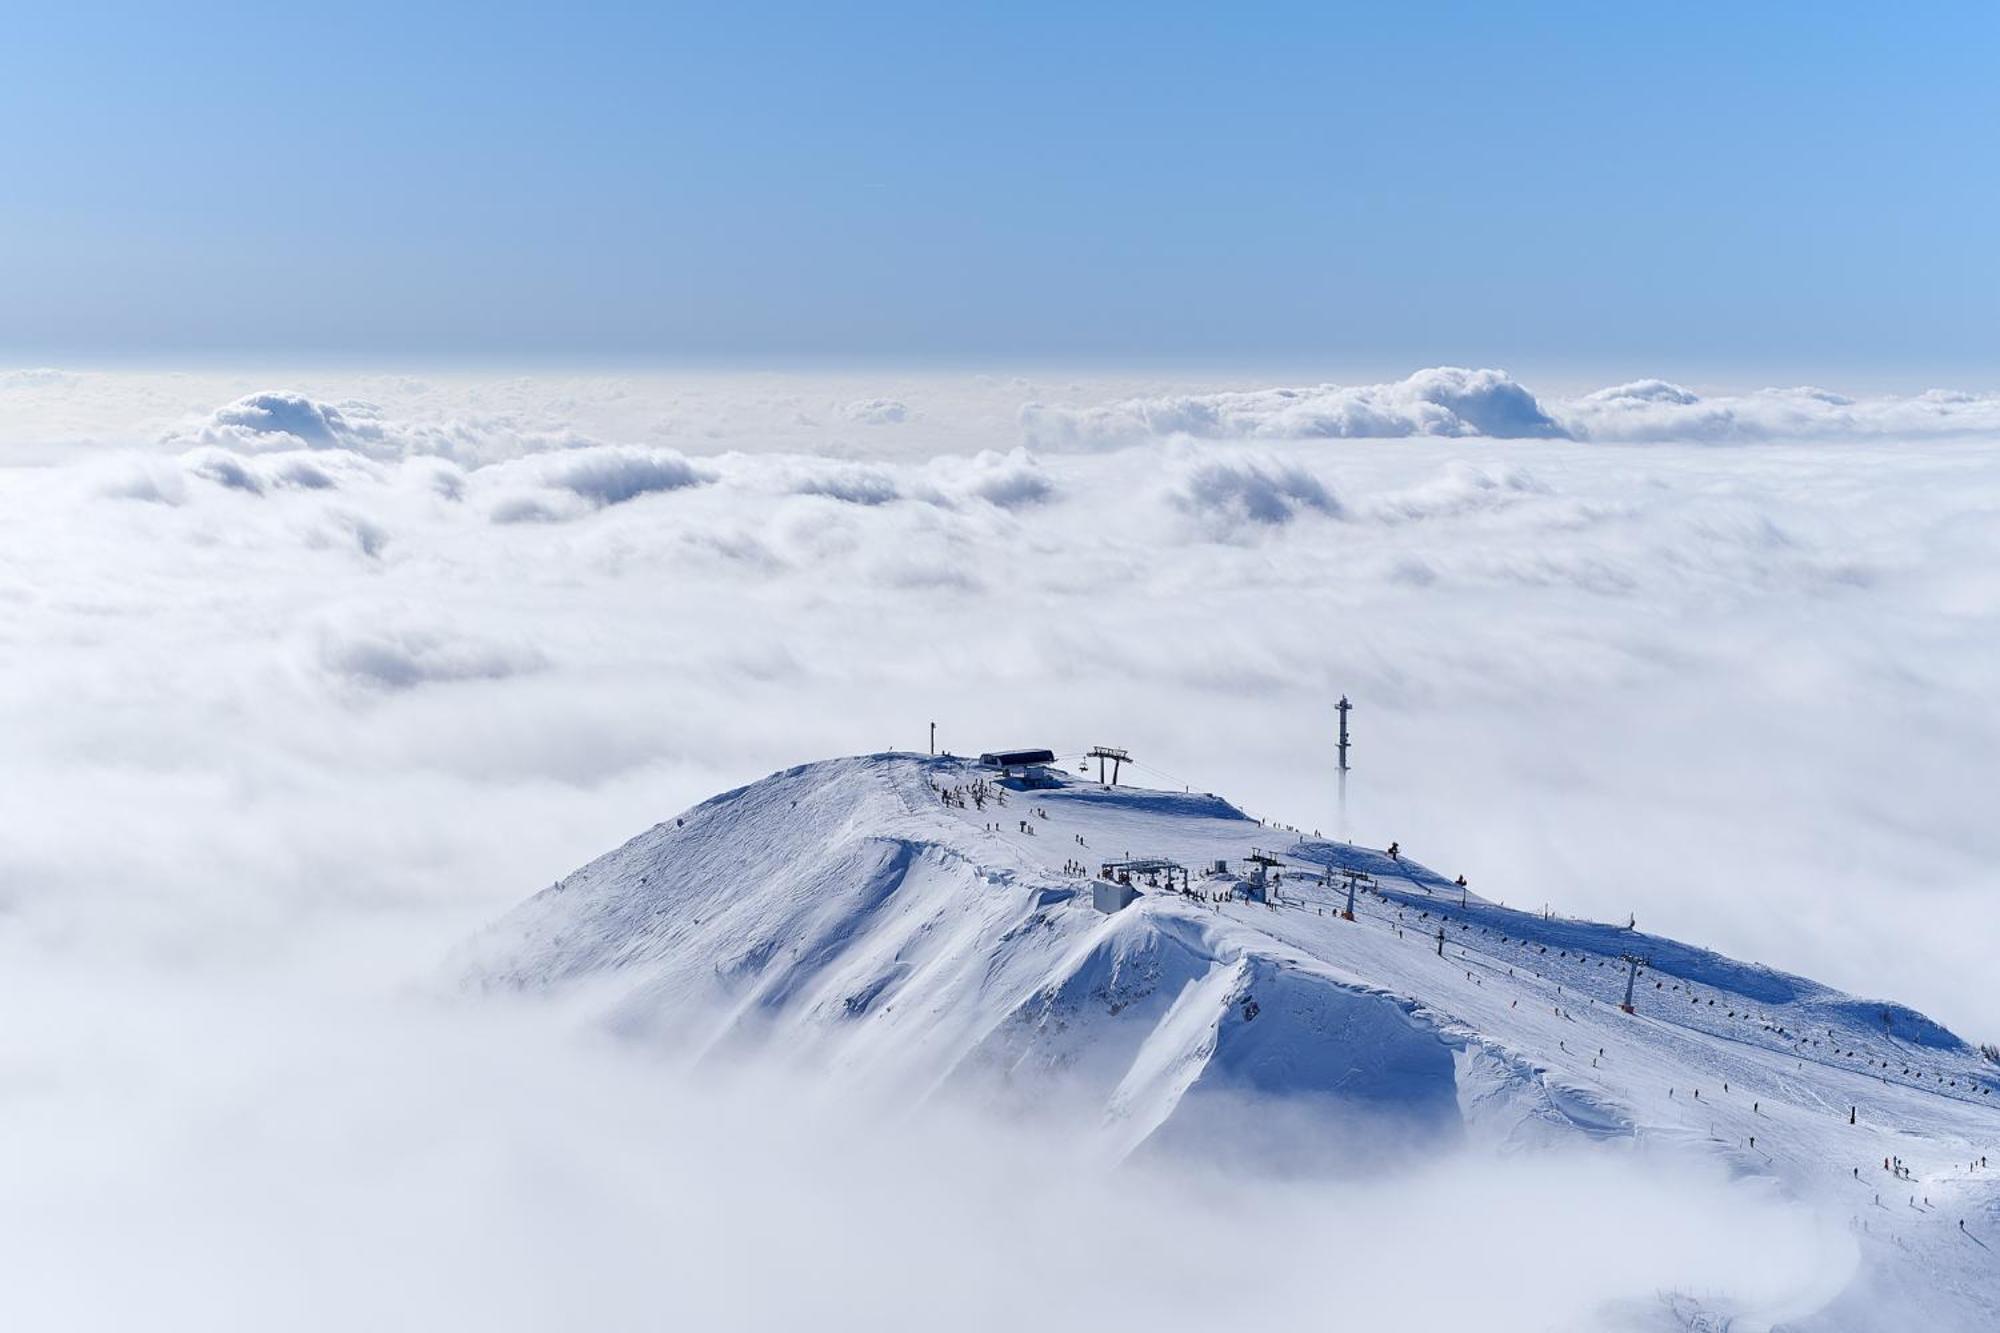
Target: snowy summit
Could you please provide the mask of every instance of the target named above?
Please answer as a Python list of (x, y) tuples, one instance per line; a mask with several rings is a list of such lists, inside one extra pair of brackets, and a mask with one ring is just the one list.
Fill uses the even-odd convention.
[[(1175, 1152), (1334, 1172), (1391, 1170), (1399, 1157), (1452, 1145), (1513, 1151), (1564, 1143), (1715, 1155), (1746, 1180), (1835, 1215), (1855, 1236), (1855, 1270), (1831, 1275), (1818, 1310), (1785, 1312), (1785, 1328), (1874, 1327), (1875, 1311), (1897, 1310), (1901, 1327), (2000, 1327), (2000, 1175), (2000, 1066), (1922, 1014), (1637, 930), (1507, 908), (1401, 854), (1338, 842), (1253, 818), (1218, 796), (1118, 786), (1029, 751), (969, 760), (890, 753), (807, 764), (713, 798), (657, 826), (528, 900), (469, 946), (478, 985), (564, 994), (617, 1030), (703, 1057), (772, 1047), (812, 1066), (907, 1096), (965, 1095), (1070, 1117), (1115, 1156)], [(1667, 1320), (1745, 1316), (1676, 1297)]]

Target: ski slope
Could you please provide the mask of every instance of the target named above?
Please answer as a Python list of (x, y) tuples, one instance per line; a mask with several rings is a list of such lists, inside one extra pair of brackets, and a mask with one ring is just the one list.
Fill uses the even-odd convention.
[[(1393, 1170), (1399, 1156), (1457, 1144), (1511, 1151), (1569, 1142), (1702, 1153), (1842, 1219), (1862, 1256), (1855, 1274), (1787, 1329), (2000, 1328), (2000, 1067), (1922, 1014), (1637, 930), (1506, 909), (1409, 859), (1260, 823), (1220, 798), (1058, 777), (1055, 788), (1009, 791), (967, 760), (886, 754), (806, 764), (712, 799), (655, 827), (534, 897), (469, 944), (465, 967), (480, 986), (561, 994), (617, 1030), (700, 1057), (769, 1049), (889, 1097), (967, 1096), (1086, 1125), (1111, 1156), (1189, 1151), (1225, 1159), (1253, 1139), (1260, 1158), (1331, 1171)], [(1102, 865), (1134, 857), (1174, 861), (1188, 869), (1186, 890), (1136, 876), (1137, 899), (1108, 914), (1092, 904)], [(1726, 1308), (1676, 1301), (1664, 1326), (1751, 1327)], [(1274, 859), (1265, 902), (1245, 901), (1247, 858), (1260, 849)], [(1630, 955), (1639, 959), (1632, 1014), (1621, 1011)], [(1347, 870), (1367, 875), (1345, 920)]]

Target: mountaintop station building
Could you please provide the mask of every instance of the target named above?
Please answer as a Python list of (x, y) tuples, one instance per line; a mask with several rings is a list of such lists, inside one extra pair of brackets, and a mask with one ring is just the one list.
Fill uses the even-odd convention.
[(982, 753), (979, 757), (981, 766), (1000, 770), (1000, 781), (1019, 789), (1028, 789), (1059, 786), (1061, 782), (1052, 771), (1057, 759), (1053, 751), (1046, 749), (1020, 749)]

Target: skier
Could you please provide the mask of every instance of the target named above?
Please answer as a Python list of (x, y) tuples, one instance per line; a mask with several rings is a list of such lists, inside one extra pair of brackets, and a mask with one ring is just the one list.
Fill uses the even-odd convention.
[(1393, 840), (1387, 849), (1386, 853), (1391, 860), (1399, 860), (1399, 843)]

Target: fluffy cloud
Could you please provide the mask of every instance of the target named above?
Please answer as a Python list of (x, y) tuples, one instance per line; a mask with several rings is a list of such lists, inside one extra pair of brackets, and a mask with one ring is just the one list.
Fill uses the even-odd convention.
[(343, 682), (382, 690), (404, 690), (428, 683), (502, 679), (546, 665), (542, 653), (526, 646), (509, 646), (431, 628), (339, 628), (323, 627), (317, 636), (316, 660), (328, 674)]
[(790, 489), (796, 494), (820, 496), (851, 504), (878, 505), (900, 498), (902, 492), (894, 476), (881, 467), (853, 464), (832, 463), (811, 465), (799, 469), (791, 478)]
[[(373, 465), (353, 455), (325, 454), (314, 456), (299, 453), (246, 455), (212, 445), (197, 447), (180, 456), (177, 462), (186, 475), (246, 494), (260, 496), (273, 489), (289, 488), (312, 491), (333, 491), (360, 478), (379, 480), (382, 475)], [(158, 480), (165, 469), (156, 461), (148, 460), (135, 463), (135, 473), (123, 488), (114, 492), (142, 498), (179, 502), (185, 489)]]
[(221, 449), (210, 448), (190, 452), (185, 461), (189, 471), (194, 475), (226, 488), (253, 494), (262, 494), (266, 488), (262, 475), (240, 459)]
[(558, 521), (645, 496), (705, 485), (714, 475), (673, 450), (597, 445), (485, 468), (478, 474), (482, 484), (501, 493), (491, 512), (495, 522)]
[(1003, 509), (1017, 509), (1045, 503), (1056, 495), (1057, 487), (1045, 467), (1027, 450), (1018, 448), (1005, 453), (986, 449), (969, 458), (943, 457), (932, 460), (926, 469), (926, 491), (945, 504), (979, 500)]
[(1092, 407), (1058, 407), (1030, 404), (1022, 409), (1022, 426), (1031, 443), (1045, 447), (1106, 447), (1153, 437), (1184, 435), (1205, 439), (1388, 438), (1414, 436), (1487, 436), (1497, 438), (1555, 438), (1565, 432), (1528, 391), (1499, 370), (1427, 369), (1393, 384), (1273, 389), (1131, 399)]
[(1320, 480), (1300, 464), (1269, 457), (1238, 455), (1214, 457), (1191, 453), (1182, 459), (1166, 494), (1174, 506), (1198, 520), (1211, 531), (1239, 534), (1247, 525), (1277, 526), (1287, 523), (1302, 509), (1337, 516), (1341, 509), (1333, 495)]
[(1501, 371), (1434, 368), (1393, 384), (1270, 389), (1130, 398), (1081, 407), (1027, 404), (1021, 414), (1023, 433), (1038, 447), (1061, 449), (1118, 447), (1158, 438), (1186, 437), (1220, 441), (1441, 436), (1504, 439), (1545, 438), (1631, 442), (1953, 438), (2000, 433), (2000, 395), (1934, 390), (1915, 395), (1857, 399), (1815, 388), (1769, 388), (1750, 393), (1707, 397), (1663, 379), (1645, 379), (1546, 404)]
[(67, 386), (77, 379), (74, 373), (54, 368), (20, 368), (0, 371), (0, 391), (27, 389), (44, 389), (57, 386)]
[(112, 498), (167, 504), (179, 504), (186, 496), (187, 471), (180, 461), (140, 455), (109, 459), (96, 465), (100, 476), (94, 488), (96, 494)]
[(280, 483), (309, 489), (332, 489), (338, 484), (332, 475), (323, 467), (307, 459), (291, 459), (280, 465), (274, 473)]
[(842, 408), (842, 415), (849, 420), (874, 425), (900, 424), (908, 420), (911, 414), (908, 406), (899, 400), (884, 398), (873, 398), (849, 403)]
[(195, 446), (251, 454), (305, 450), (344, 451), (382, 461), (418, 455), (441, 456), (473, 465), (553, 450), (587, 447), (596, 442), (571, 430), (530, 430), (508, 415), (479, 414), (427, 420), (393, 417), (377, 404), (354, 397), (331, 403), (298, 392), (263, 391), (246, 395), (164, 432), (161, 444), (178, 450)]
[(1408, 488), (1384, 492), (1372, 498), (1368, 508), (1369, 516), (1392, 522), (1454, 516), (1476, 510), (1491, 510), (1504, 507), (1526, 496), (1551, 494), (1551, 489), (1526, 468), (1494, 468), (1463, 461), (1448, 466), (1441, 475)]
[(382, 427), (378, 409), (367, 403), (352, 401), (339, 405), (318, 402), (296, 393), (261, 392), (219, 407), (205, 420), (184, 433), (186, 438), (203, 445), (252, 453), (304, 449), (345, 449), (368, 455), (394, 458), (405, 452), (404, 442), (391, 437)]
[(544, 472), (551, 482), (599, 506), (621, 503), (642, 495), (699, 485), (708, 477), (677, 452), (654, 450), (606, 449), (593, 450), (562, 458), (558, 464)]
[(1562, 417), (1576, 437), (1606, 441), (1875, 439), (1959, 437), (2000, 433), (2000, 396), (1934, 390), (1917, 395), (1856, 399), (1815, 388), (1766, 389), (1752, 394), (1706, 398), (1680, 386), (1655, 378), (1603, 389), (1561, 405)]

